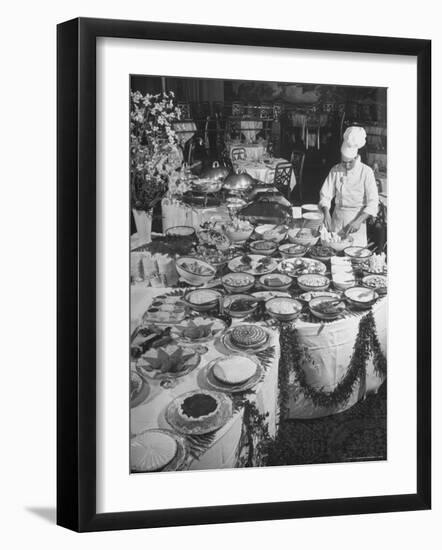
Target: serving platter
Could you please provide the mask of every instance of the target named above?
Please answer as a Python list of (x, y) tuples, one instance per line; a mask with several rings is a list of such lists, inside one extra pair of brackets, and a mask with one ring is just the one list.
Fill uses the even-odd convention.
[[(184, 320), (180, 323), (172, 327), (171, 332), (171, 336), (179, 342), (188, 343), (200, 343), (210, 341), (226, 329), (227, 325), (224, 321), (218, 318), (197, 316), (198, 317), (192, 317)], [(208, 327), (211, 331), (205, 335), (203, 335), (198, 337), (197, 334), (200, 327), (207, 329)], [(192, 328), (194, 333), (196, 337), (192, 337)]]
[(131, 449), (134, 444), (141, 442), (146, 434), (152, 433), (159, 433), (166, 434), (174, 439), (177, 445), (175, 454), (171, 461), (162, 468), (153, 472), (148, 472), (145, 470), (134, 468), (131, 462), (131, 471), (134, 473), (154, 473), (159, 471), (163, 472), (168, 471), (178, 471), (183, 469), (186, 463), (188, 455), (187, 446), (184, 437), (170, 430), (164, 429), (150, 429), (139, 433), (131, 438)]
[(209, 386), (214, 390), (229, 393), (241, 393), (251, 389), (262, 379), (264, 372), (262, 365), (255, 356), (248, 354), (242, 354), (246, 357), (256, 362), (257, 368), (254, 375), (242, 383), (234, 384), (224, 383), (214, 375), (213, 370), (220, 358), (216, 358), (209, 362), (206, 368), (206, 380)]
[(194, 349), (177, 345), (175, 346), (166, 346), (166, 348), (159, 348), (148, 350), (148, 353), (153, 351), (157, 352), (156, 356), (151, 354), (152, 359), (159, 361), (161, 350), (167, 353), (172, 350), (165, 351), (167, 347), (172, 348), (181, 348), (183, 356), (189, 355), (187, 360), (184, 363), (182, 370), (174, 371), (169, 370), (162, 372), (160, 368), (154, 368), (151, 362), (147, 361), (146, 354), (140, 357), (137, 361), (136, 368), (141, 377), (146, 376), (150, 378), (160, 380), (172, 378), (178, 378), (186, 375), (193, 371), (199, 364), (201, 360), (201, 355)]
[(243, 347), (235, 345), (231, 340), (231, 332), (240, 325), (237, 325), (228, 329), (227, 329), (221, 338), (221, 341), (228, 350), (237, 353), (248, 353), (246, 352), (255, 353), (261, 351), (265, 349), (269, 346), (270, 339), (270, 335), (268, 331), (264, 327), (260, 327), (266, 332), (267, 336), (266, 340), (260, 345), (256, 347)]
[[(238, 256), (230, 261), (228, 264), (228, 268), (233, 272), (238, 272), (247, 273), (255, 276), (260, 275), (265, 275), (273, 272), (278, 265), (276, 260), (264, 255), (259, 255), (251, 254), (246, 256), (250, 259), (250, 263), (247, 264), (241, 261), (244, 256)], [(260, 269), (259, 265), (264, 265), (266, 268)]]
[[(205, 390), (198, 390), (186, 393), (174, 399), (168, 406), (165, 413), (165, 417), (168, 424), (178, 432), (187, 435), (201, 435), (215, 431), (219, 429), (230, 420), (233, 412), (233, 407), (231, 399), (224, 392), (213, 392)], [(215, 417), (209, 418), (205, 420), (201, 420), (202, 425), (192, 425), (191, 421), (187, 421), (181, 412), (181, 406), (185, 399), (197, 394), (201, 394), (212, 395), (216, 400), (218, 404), (218, 410), (219, 414)]]
[(290, 258), (282, 260), (277, 266), (277, 270), (282, 273), (295, 277), (299, 275), (312, 273), (319, 274), (323, 275), (326, 271), (326, 265), (321, 261), (309, 258), (301, 257), (303, 258)]

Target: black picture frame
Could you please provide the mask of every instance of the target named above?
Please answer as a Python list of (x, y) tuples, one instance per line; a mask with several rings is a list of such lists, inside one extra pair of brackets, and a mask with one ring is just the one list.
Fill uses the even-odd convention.
[[(58, 319), (57, 352), (57, 524), (79, 532), (186, 525), (419, 510), (430, 509), (431, 500), (431, 231), (431, 40), (348, 35), (150, 22), (79, 18), (57, 25), (57, 57), (57, 140), (58, 217), (57, 310)], [(112, 513), (96, 513), (96, 290), (96, 67), (96, 41), (97, 37), (108, 37), (254, 46), (413, 56), (417, 59), (417, 200), (417, 397), (417, 450), (416, 493), (367, 497), (218, 506), (185, 509), (146, 510)]]

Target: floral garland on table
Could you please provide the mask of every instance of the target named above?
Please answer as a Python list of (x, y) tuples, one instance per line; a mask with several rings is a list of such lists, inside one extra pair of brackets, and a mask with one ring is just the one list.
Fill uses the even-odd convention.
[(180, 174), (177, 170), (182, 165), (182, 154), (178, 146), (178, 137), (173, 124), (181, 119), (181, 110), (174, 104), (174, 92), (143, 96), (139, 91), (131, 92), (130, 101), (130, 146), (131, 200), (132, 208), (143, 211), (150, 211), (167, 193), (176, 194), (187, 191), (187, 187), (181, 188)]
[(378, 376), (385, 377), (387, 372), (387, 364), (385, 355), (381, 352), (373, 315), (371, 311), (360, 319), (358, 332), (347, 372), (345, 376), (341, 379), (333, 391), (326, 391), (322, 388), (314, 388), (308, 384), (303, 366), (307, 362), (312, 362), (305, 348), (300, 345), (297, 330), (287, 326), (281, 327), (281, 356), (279, 378), (279, 402), (281, 419), (287, 417), (290, 392), (288, 388), (290, 373), (294, 374), (296, 383), (305, 397), (309, 398), (316, 407), (335, 408), (349, 401), (355, 386), (361, 380), (365, 380), (367, 360), (373, 355), (374, 368)]

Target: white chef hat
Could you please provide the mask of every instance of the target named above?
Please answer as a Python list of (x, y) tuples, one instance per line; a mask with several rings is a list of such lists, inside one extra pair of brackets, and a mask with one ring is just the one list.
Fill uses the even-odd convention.
[(359, 149), (365, 145), (366, 141), (366, 132), (364, 128), (360, 127), (353, 126), (346, 129), (343, 138), (343, 142), (341, 148), (341, 152), (345, 157), (350, 158), (355, 158)]

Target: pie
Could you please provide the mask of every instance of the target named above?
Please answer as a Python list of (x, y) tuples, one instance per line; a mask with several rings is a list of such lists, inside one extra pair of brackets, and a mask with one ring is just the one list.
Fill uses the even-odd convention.
[(232, 414), (232, 404), (223, 393), (200, 389), (183, 395), (179, 397), (170, 405), (166, 414), (166, 419), (177, 431), (188, 434), (200, 434), (212, 432), (222, 426)]
[(263, 345), (267, 340), (268, 336), (265, 330), (260, 327), (256, 325), (242, 325), (240, 326), (234, 327), (230, 333), (230, 339), (233, 345), (237, 346), (241, 348), (257, 348)]
[(141, 472), (154, 472), (162, 469), (170, 463), (176, 455), (177, 449), (177, 444), (174, 438), (166, 433), (153, 430), (149, 430), (136, 436), (131, 442), (131, 466), (133, 470)]
[(217, 361), (212, 370), (214, 376), (221, 382), (227, 384), (241, 384), (245, 382), (255, 375), (257, 368), (256, 363), (251, 359), (247, 357), (237, 355), (221, 359)]

